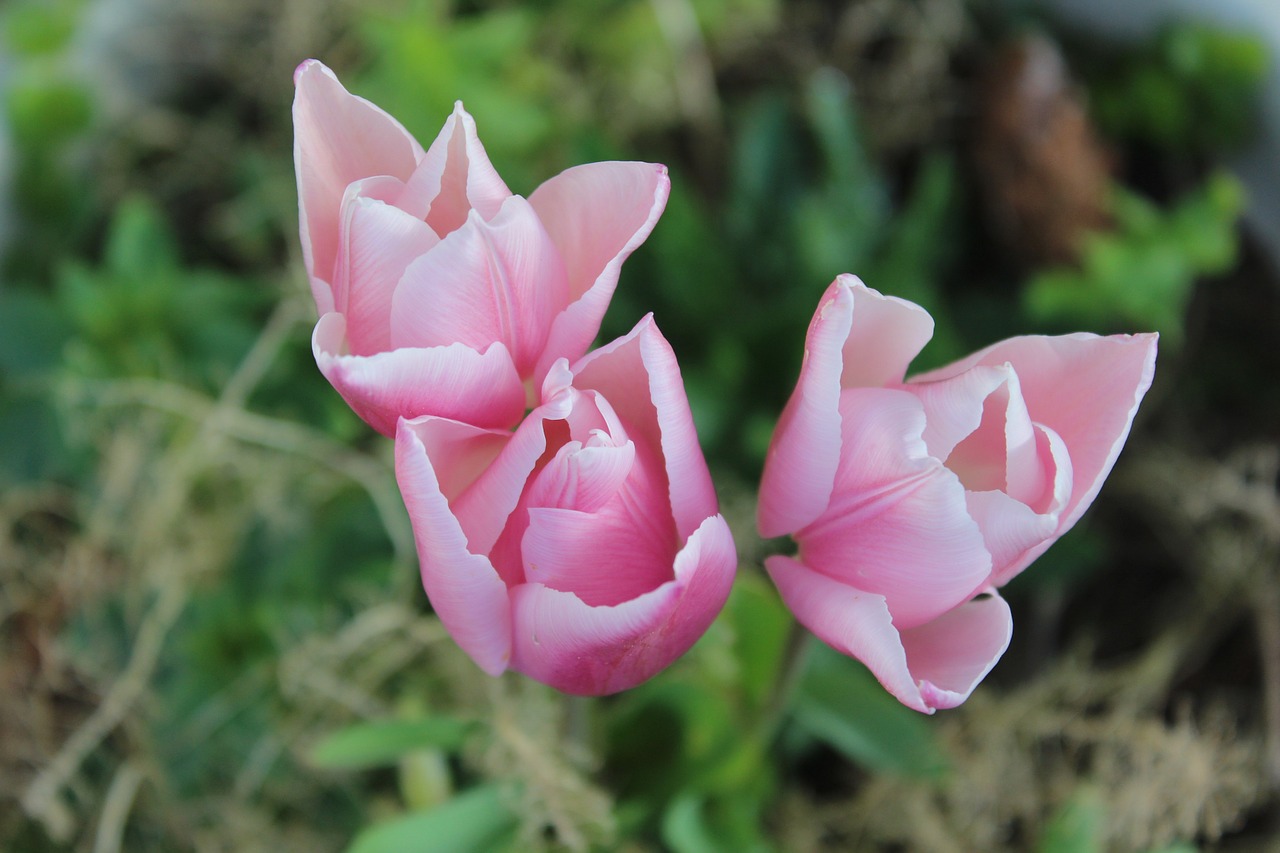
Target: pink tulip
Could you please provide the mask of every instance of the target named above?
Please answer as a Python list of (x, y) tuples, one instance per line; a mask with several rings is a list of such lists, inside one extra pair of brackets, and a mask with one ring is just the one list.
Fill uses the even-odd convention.
[(773, 436), (763, 476), (757, 525), (766, 538), (788, 534), (798, 543), (798, 555), (769, 557), (765, 565), (788, 606), (800, 622), (833, 648), (862, 660), (893, 695), (910, 708), (928, 713), (962, 703), (1004, 652), (1011, 635), (1010, 609), (996, 591), (1070, 529), (1091, 503), (1119, 453), (1154, 370), (1157, 335), (1025, 337), (1004, 340), (949, 366), (903, 381), (908, 364), (933, 334), (933, 319), (917, 305), (870, 290), (853, 276), (841, 276), (827, 289), (809, 328), (800, 379)]
[(414, 528), (424, 586), (438, 616), (462, 649), (493, 676), (511, 668), (571, 694), (602, 695), (629, 688), (657, 673), (686, 651), (706, 629), (725, 603), (736, 568), (735, 549), (702, 457), (674, 353), (650, 318), (645, 318), (631, 333), (587, 355), (571, 369), (564, 359), (553, 364), (542, 387), (542, 401), (511, 434), (432, 415), (400, 421), (396, 439), (396, 475)]
[(381, 433), (393, 435), (398, 418), (433, 414), (487, 427), (510, 426), (518, 422), (554, 361), (579, 358), (594, 339), (617, 282), (621, 263), (650, 233), (666, 203), (670, 185), (663, 165), (609, 161), (571, 168), (541, 185), (527, 200), (511, 194), (490, 163), (470, 115), (458, 103), (435, 141), (425, 151), (395, 119), (364, 99), (351, 95), (324, 64), (308, 59), (295, 71), (295, 149), (303, 253), (320, 318), (313, 335), (313, 351), (321, 371), (360, 416)]

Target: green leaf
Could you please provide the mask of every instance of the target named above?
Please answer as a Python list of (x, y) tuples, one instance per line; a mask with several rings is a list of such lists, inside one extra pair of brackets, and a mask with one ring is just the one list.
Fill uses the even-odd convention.
[(871, 770), (924, 779), (939, 778), (947, 771), (946, 758), (925, 718), (905, 707), (885, 691), (865, 667), (823, 645), (814, 644), (807, 669), (793, 707), (795, 723), (814, 737), (826, 743), (853, 761)]
[(773, 849), (762, 833), (760, 822), (761, 803), (749, 797), (706, 797), (691, 790), (680, 794), (663, 812), (661, 827), (662, 841), (674, 853), (764, 853)]
[(311, 760), (319, 766), (329, 768), (358, 768), (391, 765), (410, 752), (422, 748), (458, 749), (472, 725), (465, 721), (447, 717), (433, 717), (419, 720), (400, 720), (357, 724), (332, 733), (319, 742), (311, 752)]
[(0, 16), (0, 31), (3, 35), (3, 44), (18, 56), (32, 57), (52, 54), (65, 47), (75, 32), (75, 7), (68, 2), (15, 3)]
[(729, 623), (734, 635), (734, 652), (740, 666), (739, 683), (752, 703), (759, 706), (767, 699), (774, 685), (787, 637), (793, 618), (782, 603), (774, 587), (759, 573), (742, 572), (735, 583), (726, 608)]
[(0, 375), (26, 377), (44, 373), (56, 365), (60, 359), (63, 346), (70, 335), (71, 329), (53, 301), (43, 294), (10, 288), (0, 292)]
[(347, 853), (489, 853), (503, 848), (517, 827), (517, 818), (507, 805), (502, 788), (496, 784), (470, 790), (429, 811), (409, 815), (377, 824), (360, 832), (347, 849)]
[(113, 274), (123, 279), (136, 281), (138, 285), (149, 284), (180, 267), (180, 261), (172, 233), (153, 204), (143, 197), (132, 197), (122, 202), (115, 212), (105, 251), (105, 267)]
[(1082, 786), (1076, 790), (1047, 826), (1039, 848), (1040, 853), (1099, 853), (1103, 850), (1102, 835), (1104, 808), (1100, 793), (1094, 787)]
[(692, 793), (686, 793), (674, 800), (663, 814), (662, 827), (663, 842), (675, 853), (722, 853), (723, 847), (718, 843), (716, 835), (706, 822), (703, 812), (703, 799)]

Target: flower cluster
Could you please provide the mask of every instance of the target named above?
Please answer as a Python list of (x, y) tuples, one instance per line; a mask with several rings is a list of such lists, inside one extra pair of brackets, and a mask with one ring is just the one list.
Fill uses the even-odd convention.
[[(481, 669), (495, 675), (510, 668), (569, 693), (599, 695), (626, 689), (656, 674), (691, 647), (724, 606), (738, 562), (697, 438), (675, 355), (650, 316), (623, 337), (588, 352), (616, 286), (621, 263), (653, 230), (670, 190), (665, 167), (643, 163), (597, 163), (574, 167), (545, 182), (526, 199), (511, 193), (494, 169), (461, 103), (425, 151), (393, 117), (344, 89), (331, 71), (312, 59), (295, 73), (295, 151), (303, 254), (318, 312), (312, 350), (323, 374), (371, 428), (395, 438), (396, 476), (414, 528), (424, 587), (443, 625)], [(1089, 506), (1115, 461), (1154, 371), (1155, 335), (1027, 337), (1005, 340), (946, 368), (905, 380), (906, 367), (933, 333), (926, 311), (841, 275), (823, 295), (809, 329), (799, 382), (776, 428), (763, 473), (757, 522), (762, 536), (792, 536), (798, 553), (768, 558), (766, 568), (797, 620), (828, 644), (863, 661), (898, 700), (925, 713), (961, 703), (1002, 654), (1012, 636), (1009, 609), (996, 591), (1067, 531)]]
[(423, 583), (436, 613), (464, 651), (491, 675), (512, 668), (567, 692), (604, 695), (648, 679), (688, 649), (723, 608), (736, 568), (736, 552), (701, 453), (674, 353), (650, 317), (628, 335), (588, 354), (626, 258), (648, 235), (664, 207), (670, 186), (664, 167), (645, 163), (597, 163), (572, 168), (545, 182), (526, 199), (510, 193), (486, 156), (471, 116), (458, 104), (434, 142), (424, 150), (394, 118), (344, 88), (330, 70), (312, 59), (295, 72), (295, 152), (303, 252), (320, 318), (313, 335), (314, 357), (325, 376), (369, 426), (396, 439), (396, 475), (415, 531)]

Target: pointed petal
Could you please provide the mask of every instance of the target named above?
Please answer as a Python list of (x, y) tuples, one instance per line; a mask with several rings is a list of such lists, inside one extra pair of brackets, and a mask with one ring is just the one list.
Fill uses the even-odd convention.
[(884, 596), (895, 625), (900, 629), (924, 623), (969, 598), (990, 575), (991, 561), (978, 527), (967, 511), (964, 488), (954, 474), (928, 454), (920, 437), (925, 421), (920, 401), (906, 391), (878, 388), (845, 389), (841, 397), (842, 451), (830, 505), (817, 521), (795, 534), (803, 562), (816, 570), (868, 592)]
[(818, 518), (828, 505), (839, 460), (841, 426), (839, 408), (843, 363), (841, 352), (852, 326), (854, 301), (852, 290), (837, 280), (824, 293), (807, 332), (803, 362), (797, 384), (778, 422), (768, 450), (762, 476), (757, 521), (760, 534), (767, 538), (793, 533)]
[(434, 249), (411, 263), (392, 298), (391, 339), (395, 346), (437, 346), (457, 341), (479, 349), (495, 341), (503, 342), (511, 352), (521, 377), (530, 377), (546, 343), (552, 321), (566, 303), (566, 278), (559, 255), (527, 201), (512, 195), (490, 223), (474, 213), (463, 227), (452, 232)]
[(718, 505), (713, 484), (699, 442), (675, 354), (650, 315), (642, 319), (630, 333), (590, 353), (573, 367), (575, 387), (599, 391), (609, 403), (633, 440), (640, 446), (660, 451), (664, 464), (671, 509), (679, 536), (686, 539), (707, 518), (717, 512)]
[[(385, 174), (407, 181), (424, 152), (402, 125), (375, 105), (346, 91), (331, 70), (316, 60), (307, 60), (297, 68), (294, 78), (296, 92), (292, 111), (295, 133), (294, 158), (299, 194), (299, 213), (302, 249), (310, 277), (332, 284), (334, 263), (338, 249), (339, 208), (347, 186), (358, 179)], [(317, 292), (317, 300), (322, 314), (332, 309), (332, 302)]]
[(453, 112), (421, 160), (419, 167), (409, 179), (399, 206), (423, 219), (442, 237), (461, 227), (473, 209), (485, 220), (491, 219), (511, 193), (494, 168), (478, 136), (474, 120), (458, 100)]
[(550, 589), (539, 584), (525, 584), (512, 591), (515, 620), (513, 668), (565, 692), (580, 695), (605, 695), (627, 689), (649, 679), (687, 651), (711, 624), (726, 602), (736, 568), (736, 556), (728, 525), (716, 514), (700, 525), (674, 559), (674, 579), (637, 598), (614, 606), (590, 607), (573, 594)]
[[(353, 183), (348, 189), (343, 205), (342, 238), (336, 269), (334, 295), (337, 310), (346, 316), (346, 333), (351, 354), (370, 355), (391, 349), (390, 329), (393, 293), (408, 265), (438, 243), (439, 239), (425, 223), (384, 202), (365, 195), (366, 180)], [(383, 178), (371, 180), (385, 182), (395, 179)]]
[(843, 365), (841, 384), (842, 388), (886, 386), (901, 383), (910, 362), (932, 337), (934, 325), (931, 315), (918, 305), (896, 297), (885, 296), (863, 284), (856, 276), (841, 275), (834, 285), (849, 290), (854, 302), (852, 326), (842, 349)]
[[(396, 477), (414, 530), (424, 588), (438, 617), (461, 648), (489, 675), (498, 675), (507, 668), (511, 655), (512, 619), (508, 590), (486, 557), (469, 552), (464, 534), (441, 490), (433, 462), (420, 435), (433, 432), (432, 418), (402, 422), (396, 436)], [(437, 436), (426, 441), (433, 445), (454, 444)], [(456, 434), (457, 426), (449, 425), (443, 428)]]
[(1092, 502), (1122, 448), (1138, 406), (1153, 377), (1158, 336), (1152, 334), (1105, 337), (1081, 333), (1055, 337), (1031, 336), (1004, 340), (951, 365), (912, 379), (917, 383), (952, 377), (977, 365), (1011, 364), (1020, 378), (1022, 392), (1031, 419), (1054, 430), (1069, 451), (1073, 470), (1073, 493), (1060, 519), (1059, 534), (1069, 529)]
[(977, 685), (991, 670), (1007, 648), (1012, 634), (1012, 619), (1007, 603), (992, 590), (925, 624), (902, 632), (901, 637), (910, 670), (919, 687), (922, 698), (930, 707), (943, 709), (955, 707), (965, 701)]
[(313, 333), (312, 349), (320, 370), (359, 416), (383, 435), (394, 436), (397, 419), (433, 414), (485, 427), (507, 428), (518, 421), (524, 411), (525, 390), (503, 345), (495, 343), (482, 353), (459, 344), (442, 347), (400, 349), (368, 356), (346, 355), (345, 321), (341, 314), (331, 313), (322, 316)]
[(543, 183), (529, 199), (565, 262), (568, 278), (568, 307), (555, 321), (546, 350), (536, 372), (543, 373), (556, 358), (565, 357), (572, 362), (584, 354), (595, 337), (615, 289), (623, 261), (648, 237), (665, 207), (671, 186), (665, 166), (634, 162), (600, 162), (574, 167)]
[(909, 708), (931, 714), (935, 709), (922, 695), (908, 666), (906, 653), (883, 596), (859, 590), (811, 569), (795, 559), (780, 555), (766, 558), (765, 565), (784, 602), (802, 625), (835, 650), (855, 658), (867, 666), (889, 693)]

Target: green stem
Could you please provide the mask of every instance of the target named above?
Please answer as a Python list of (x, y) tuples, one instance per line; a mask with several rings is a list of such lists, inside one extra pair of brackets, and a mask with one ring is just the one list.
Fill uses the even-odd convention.
[(766, 744), (772, 742), (777, 736), (794, 699), (807, 664), (810, 649), (814, 640), (813, 635), (797, 621), (792, 621), (776, 675), (773, 689), (762, 711), (757, 731), (759, 736)]

